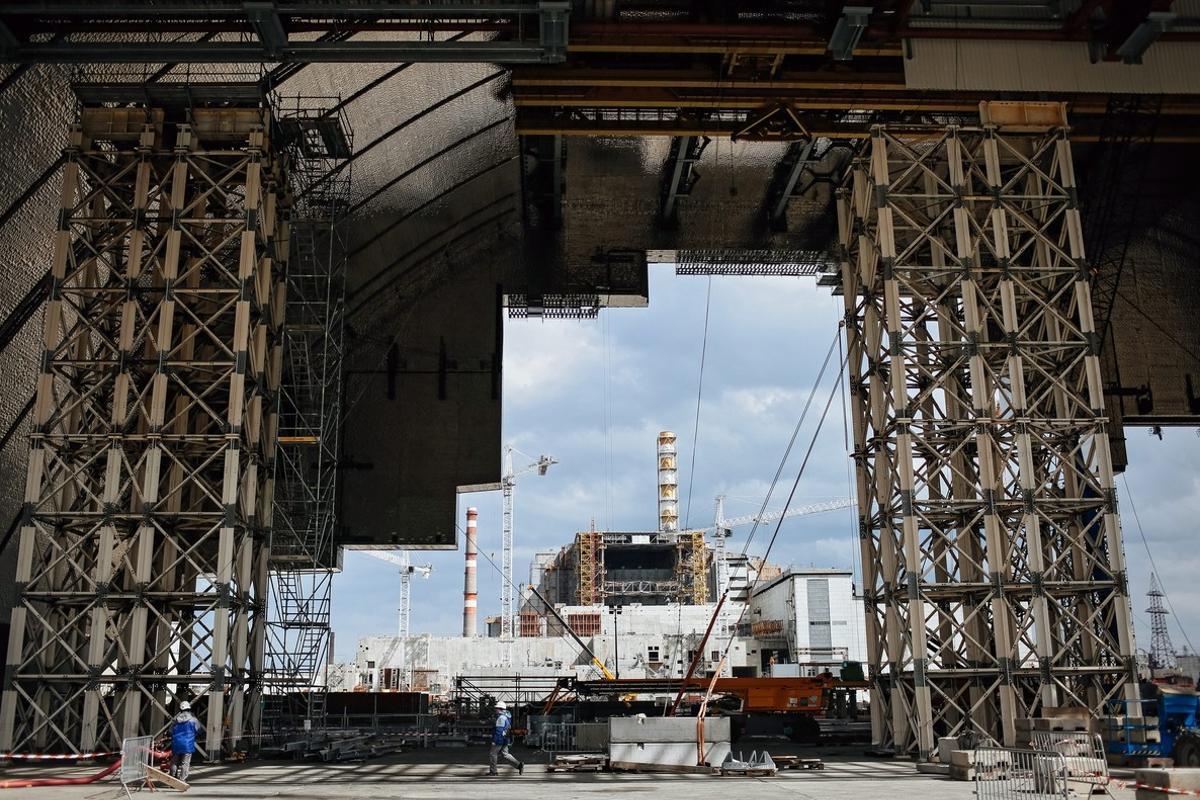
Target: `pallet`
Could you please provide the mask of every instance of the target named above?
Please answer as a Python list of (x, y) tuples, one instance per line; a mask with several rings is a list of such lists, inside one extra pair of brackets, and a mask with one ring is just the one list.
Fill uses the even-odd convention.
[(611, 770), (635, 773), (705, 774), (713, 774), (717, 771), (715, 767), (701, 766), (693, 766), (658, 764), (635, 762), (614, 762), (609, 763)]
[(777, 775), (777, 770), (769, 768), (752, 768), (743, 770), (732, 770), (720, 769), (719, 774), (723, 777), (769, 777)]
[(604, 770), (607, 764), (607, 757), (602, 755), (568, 755), (555, 757), (554, 761), (547, 765), (546, 772), (600, 772)]
[(824, 765), (822, 759), (813, 757), (803, 757), (791, 755), (772, 756), (777, 767), (782, 770), (824, 770)]

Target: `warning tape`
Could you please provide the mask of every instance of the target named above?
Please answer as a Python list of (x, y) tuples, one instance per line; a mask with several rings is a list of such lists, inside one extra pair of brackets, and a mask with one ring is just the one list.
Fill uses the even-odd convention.
[(1122, 788), (1132, 788), (1159, 792), (1167, 794), (1200, 797), (1200, 791), (1178, 789), (1154, 785), (1146, 784), (1134, 781), (1124, 781), (1110, 777), (1108, 782)]
[(59, 760), (71, 760), (90, 759), (120, 755), (120, 751), (105, 751), (70, 754), (37, 754), (15, 753), (0, 753), (0, 760), (44, 760), (48, 761)]

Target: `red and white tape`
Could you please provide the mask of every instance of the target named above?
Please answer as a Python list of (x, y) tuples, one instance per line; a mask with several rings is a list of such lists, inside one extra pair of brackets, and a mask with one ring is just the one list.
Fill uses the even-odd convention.
[(104, 751), (102, 752), (94, 752), (71, 754), (37, 754), (15, 753), (0, 753), (0, 761), (9, 760), (50, 761), (61, 760), (85, 760), (103, 757), (108, 757), (120, 755), (120, 751)]
[(1177, 789), (1168, 787), (1146, 784), (1134, 781), (1124, 781), (1110, 777), (1108, 782), (1121, 788), (1129, 788), (1160, 792), (1166, 794), (1200, 797), (1200, 791)]

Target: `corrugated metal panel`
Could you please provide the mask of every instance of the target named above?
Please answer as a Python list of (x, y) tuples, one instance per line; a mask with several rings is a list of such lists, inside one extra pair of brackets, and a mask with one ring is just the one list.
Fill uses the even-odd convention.
[(807, 588), (809, 630), (809, 645), (814, 650), (827, 650), (832, 648), (832, 629), (831, 631), (829, 579), (810, 579), (806, 580)]
[(910, 56), (905, 62), (906, 86), (915, 89), (986, 91), (1042, 91), (1155, 94), (1200, 93), (1200, 45), (1187, 42), (1158, 42), (1149, 49), (1140, 65), (1107, 62), (1094, 64), (1090, 62), (1086, 43), (1060, 42), (917, 39), (910, 41)]

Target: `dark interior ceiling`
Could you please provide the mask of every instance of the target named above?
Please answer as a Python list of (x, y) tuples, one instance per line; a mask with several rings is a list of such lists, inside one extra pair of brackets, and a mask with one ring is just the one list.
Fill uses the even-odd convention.
[[(909, 45), (952, 38), (963, 43), (1004, 41), (1091, 54), (1098, 71), (1120, 63), (1119, 49), (1156, 13), (1176, 15), (1149, 47), (1142, 75), (1172, 71), (1160, 61), (1200, 37), (1196, 0), (1170, 2), (885, 0), (856, 23), (852, 6), (839, 2), (629, 2), (590, 0), (571, 4), (567, 39), (543, 27), (537, 3), (514, 15), (491, 3), (424, 4), (280, 3), (253, 20), (242, 3), (10, 3), (1, 8), (0, 136), (8, 156), (0, 192), (0, 369), (12, 387), (33, 385), (38, 282), (49, 262), (58, 156), (75, 112), (68, 85), (79, 80), (195, 86), (204, 82), (254, 79), (281, 96), (337, 97), (354, 131), (345, 469), (342, 494), (346, 544), (454, 547), (454, 487), (500, 479), (502, 304), (514, 315), (592, 315), (600, 305), (644, 305), (648, 250), (693, 262), (809, 274), (829, 260), (830, 200), (839, 168), (874, 123), (918, 128), (978, 120), (977, 104), (996, 92), (908, 88)], [(1194, 423), (1200, 414), (1200, 339), (1192, 322), (1197, 301), (1195, 155), (1179, 143), (1200, 140), (1200, 89), (1137, 97), (1094, 90), (1082, 78), (1073, 90), (1005, 94), (1068, 101), (1087, 203), (1111, 208), (1092, 228), (1117, 231), (1101, 243), (1107, 260), (1125, 264), (1119, 293), (1113, 295), (1113, 389), (1128, 420), (1147, 424)], [(0, 397), (0, 428), (10, 433), (0, 455), (0, 525), (17, 510), (25, 452), (21, 437), (28, 391), (9, 390)], [(160, 54), (189, 63), (107, 64), (122, 48), (148, 44), (151, 28)], [(859, 38), (844, 60), (832, 51), (848, 25)], [(1107, 169), (1150, 152), (1150, 171)]]

